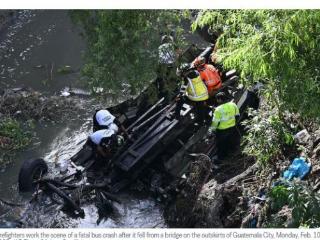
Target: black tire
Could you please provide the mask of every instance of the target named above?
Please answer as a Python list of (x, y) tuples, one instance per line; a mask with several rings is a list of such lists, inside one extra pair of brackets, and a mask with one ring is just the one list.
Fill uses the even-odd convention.
[(43, 159), (30, 159), (32, 160), (28, 160), (24, 161), (19, 173), (19, 180), (18, 178), (19, 190), (21, 192), (32, 192), (35, 190), (35, 186), (34, 181), (40, 177), (40, 173), (43, 176), (48, 171), (48, 167), (46, 163)]

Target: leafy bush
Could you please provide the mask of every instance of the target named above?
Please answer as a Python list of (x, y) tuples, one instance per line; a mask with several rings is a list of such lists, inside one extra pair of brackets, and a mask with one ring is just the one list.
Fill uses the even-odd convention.
[(31, 135), (30, 132), (24, 130), (19, 122), (10, 118), (7, 118), (0, 121), (0, 140), (2, 140), (0, 146), (0, 150), (16, 150), (22, 148), (26, 146), (30, 143), (31, 139)]
[(175, 32), (175, 43), (178, 45), (182, 44), (181, 38), (182, 28), (174, 26), (179, 23), (183, 13), (179, 11), (149, 10), (101, 10), (91, 11), (72, 11), (73, 19), (83, 27), (88, 46), (86, 54), (86, 63), (82, 71), (92, 89), (98, 87), (102, 87), (107, 91), (118, 92), (119, 90), (128, 89), (134, 94), (140, 91), (156, 77), (155, 72), (158, 62), (158, 48), (160, 44), (162, 34), (169, 34), (173, 29)]
[(293, 138), (287, 129), (285, 125), (280, 119), (274, 110), (261, 109), (260, 111), (256, 111), (252, 110), (248, 113), (251, 117), (250, 119), (243, 122), (246, 127), (247, 132), (243, 139), (242, 143), (244, 147), (243, 152), (251, 156), (254, 156), (260, 164), (262, 166), (266, 166), (269, 161), (276, 158), (281, 154), (284, 143), (289, 145), (293, 143)]
[(276, 211), (280, 210), (284, 205), (288, 204), (289, 190), (284, 186), (280, 185), (272, 188), (270, 192), (270, 196), (273, 201), (272, 204), (272, 209), (274, 209)]
[(319, 72), (320, 46), (319, 42), (320, 30), (320, 10), (314, 10), (208, 10), (202, 12), (195, 22), (193, 27), (208, 25), (215, 31), (222, 32), (217, 42), (217, 56), (223, 63), (225, 67), (237, 69), (240, 73), (244, 83), (250, 85), (257, 81), (266, 80), (266, 83), (270, 84), (269, 92), (271, 96), (276, 90), (279, 94), (281, 111), (286, 110), (293, 112), (299, 112), (302, 116), (315, 118), (319, 120), (320, 104), (320, 89)]
[(277, 211), (286, 205), (291, 209), (292, 218), (289, 223), (286, 223), (291, 227), (295, 227), (306, 226), (314, 228), (315, 227), (320, 227), (320, 194), (315, 192), (303, 181), (297, 181), (289, 184), (291, 185), (287, 187), (283, 186), (278, 186), (273, 188), (270, 193), (270, 197), (272, 202), (273, 211)]

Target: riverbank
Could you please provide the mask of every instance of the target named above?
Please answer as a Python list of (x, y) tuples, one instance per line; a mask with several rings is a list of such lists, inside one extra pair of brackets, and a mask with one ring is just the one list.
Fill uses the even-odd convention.
[(9, 162), (8, 156), (13, 152), (26, 147), (37, 137), (33, 131), (34, 129), (34, 125), (42, 122), (46, 124), (58, 124), (63, 122), (85, 114), (87, 110), (83, 100), (76, 96), (71, 97), (55, 96), (46, 96), (38, 92), (31, 89), (16, 88), (4, 90), (0, 96), (0, 114), (1, 118), (0, 125), (0, 164)]
[[(17, 150), (28, 147), (37, 137), (34, 131), (36, 125), (48, 125), (64, 121), (68, 115), (78, 116), (82, 114), (79, 110), (84, 101), (60, 97), (60, 91), (66, 87), (73, 87), (82, 86), (80, 79), (80, 69), (83, 63), (80, 55), (85, 49), (85, 42), (80, 35), (80, 29), (72, 23), (68, 11), (18, 10), (0, 10), (0, 17), (0, 88), (0, 117), (1, 121), (0, 128), (0, 149), (3, 162), (7, 162), (16, 155)], [(69, 71), (60, 71), (67, 66)]]
[[(257, 137), (252, 137), (252, 128), (256, 129), (255, 134), (260, 135), (259, 131), (263, 131), (261, 138), (265, 138), (258, 150), (266, 154), (265, 150), (276, 149), (266, 162), (262, 162), (257, 151), (255, 156), (248, 154), (247, 148), (253, 146), (245, 140), (240, 150), (224, 160), (220, 168), (216, 170), (200, 172), (198, 167), (190, 172), (191, 184), (183, 186), (175, 201), (167, 207), (166, 218), (173, 227), (224, 228), (285, 227), (316, 226), (320, 223), (317, 210), (320, 203), (320, 184), (318, 178), (320, 167), (320, 127), (316, 122), (306, 121), (297, 114), (286, 112), (283, 116), (285, 124), (281, 125), (288, 135), (277, 134), (281, 130), (276, 128), (275, 123), (270, 124), (274, 111), (268, 107), (268, 102), (264, 100), (260, 109), (260, 118), (253, 118), (245, 123), (247, 130), (242, 138), (251, 137), (251, 141), (258, 141)], [(284, 179), (284, 172), (288, 170), (294, 159), (302, 156), (312, 168), (303, 179), (296, 178), (292, 180)], [(205, 166), (205, 160), (198, 159), (202, 166)], [(209, 175), (206, 181), (205, 174)]]

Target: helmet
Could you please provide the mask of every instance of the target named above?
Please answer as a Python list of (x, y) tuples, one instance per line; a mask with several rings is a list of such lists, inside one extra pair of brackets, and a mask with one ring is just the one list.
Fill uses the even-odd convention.
[(192, 79), (197, 78), (199, 76), (199, 72), (195, 70), (188, 72), (187, 77), (187, 78)]
[(176, 73), (176, 75), (180, 77), (182, 77), (186, 72), (187, 74), (187, 72), (191, 67), (192, 66), (188, 63), (183, 63), (177, 68)]
[(200, 56), (196, 58), (193, 62), (194, 63), (192, 63), (195, 68), (197, 68), (205, 64), (205, 62), (206, 62), (204, 57)]
[(161, 44), (163, 44), (173, 42), (173, 37), (169, 35), (163, 35), (161, 38)]
[(114, 122), (115, 118), (109, 111), (105, 109), (101, 109), (101, 110), (96, 111), (95, 115), (95, 119), (99, 126), (108, 126)]

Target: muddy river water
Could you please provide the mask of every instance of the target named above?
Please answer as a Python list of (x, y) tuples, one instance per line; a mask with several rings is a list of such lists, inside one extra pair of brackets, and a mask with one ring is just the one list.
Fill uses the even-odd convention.
[[(162, 206), (151, 197), (127, 192), (119, 194), (123, 204), (115, 204), (116, 210), (113, 215), (97, 224), (98, 214), (95, 205), (91, 204), (83, 206), (85, 213), (85, 218), (73, 218), (56, 209), (57, 206), (44, 203), (31, 207), (27, 204), (31, 196), (18, 194), (17, 185), (17, 179), (20, 167), (24, 159), (28, 159), (40, 157), (44, 158), (53, 169), (55, 165), (54, 160), (58, 158), (59, 163), (66, 162), (79, 149), (91, 130), (91, 115), (94, 110), (89, 100), (85, 100), (83, 104), (88, 105), (88, 111), (80, 116), (76, 116), (74, 120), (57, 124), (42, 123), (37, 124), (35, 128), (37, 139), (29, 148), (15, 153), (14, 160), (8, 165), (0, 170), (0, 198), (13, 202), (26, 204), (21, 207), (10, 207), (0, 204), (0, 220), (22, 220), (27, 227), (166, 227), (162, 212)], [(79, 29), (73, 24), (67, 11), (37, 11), (25, 10), (17, 12), (7, 26), (3, 27), (0, 32), (0, 89), (19, 87), (28, 87), (49, 95), (58, 94), (65, 87), (69, 86), (83, 88), (80, 74), (80, 70), (83, 63), (82, 56), (85, 50), (86, 45), (79, 33)], [(72, 70), (69, 74), (59, 74), (59, 68), (69, 65)]]

